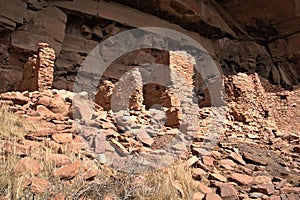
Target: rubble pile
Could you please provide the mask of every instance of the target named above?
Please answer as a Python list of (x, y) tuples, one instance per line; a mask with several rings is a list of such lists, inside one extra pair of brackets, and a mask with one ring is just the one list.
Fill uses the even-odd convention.
[[(117, 84), (105, 79), (99, 87), (99, 91), (95, 95), (95, 102), (85, 101), (89, 95), (83, 92), (79, 94), (63, 90), (51, 89), (51, 74), (53, 67), (53, 58), (47, 54), (38, 53), (37, 59), (33, 56), (32, 69), (39, 74), (37, 87), (36, 91), (8, 92), (0, 94), (0, 105), (21, 116), (28, 122), (35, 124), (35, 131), (27, 133), (21, 139), (1, 137), (0, 142), (4, 155), (19, 155), (20, 159), (13, 168), (13, 173), (20, 176), (30, 172), (34, 177), (25, 180), (23, 188), (30, 187), (31, 193), (42, 193), (51, 188), (52, 178), (38, 176), (45, 164), (39, 161), (42, 157), (44, 162), (51, 161), (56, 165), (50, 175), (62, 181), (69, 180), (84, 180), (86, 184), (90, 182), (111, 164), (108, 155), (128, 156), (133, 155), (145, 155), (164, 150), (173, 139), (183, 134), (195, 133), (187, 149), (179, 143), (171, 145), (172, 153), (180, 152), (185, 154), (178, 154), (176, 159), (183, 159), (186, 165), (192, 168), (192, 174), (199, 191), (195, 193), (193, 199), (268, 199), (272, 200), (281, 199), (291, 200), (300, 198), (300, 173), (299, 144), (300, 138), (298, 132), (299, 126), (296, 120), (299, 112), (299, 87), (294, 87), (293, 91), (282, 91), (257, 75), (240, 73), (224, 77), (227, 106), (219, 108), (226, 111), (223, 123), (223, 131), (209, 152), (204, 153), (202, 146), (207, 137), (207, 130), (212, 122), (213, 107), (191, 106), (189, 98), (185, 98), (190, 91), (192, 97), (193, 81), (185, 71), (193, 72), (191, 63), (186, 63), (185, 59), (178, 57), (170, 59), (170, 79), (175, 82), (173, 88), (156, 88), (157, 85), (142, 85), (138, 78), (139, 70), (131, 70), (125, 74), (129, 81), (134, 81), (133, 91), (123, 91), (120, 85), (125, 84), (121, 78)], [(186, 123), (186, 116), (199, 117), (199, 123), (196, 127), (187, 125), (184, 130), (182, 124)], [(36, 152), (41, 147), (52, 152), (44, 158)], [(70, 151), (81, 157), (80, 161), (75, 161), (65, 154)], [(114, 96), (125, 101), (120, 104), (114, 105)], [(164, 160), (173, 164), (166, 149)], [(188, 87), (181, 87), (184, 92), (178, 93), (180, 87), (188, 79)], [(76, 95), (81, 95), (84, 101), (74, 102)], [(54, 52), (45, 44), (40, 46), (48, 48), (47, 52)], [(294, 118), (287, 125), (291, 112)], [(277, 105), (287, 105), (285, 111)], [(37, 67), (39, 62), (43, 62), (43, 67)], [(187, 79), (178, 78), (178, 73)], [(88, 104), (92, 104), (92, 110), (88, 109)], [(32, 76), (30, 80), (36, 80), (36, 76)], [(176, 64), (176, 68), (173, 72), (172, 66)], [(117, 93), (115, 88), (119, 88), (121, 92)], [(47, 70), (47, 77), (42, 75)], [(121, 107), (128, 106), (127, 110)]]

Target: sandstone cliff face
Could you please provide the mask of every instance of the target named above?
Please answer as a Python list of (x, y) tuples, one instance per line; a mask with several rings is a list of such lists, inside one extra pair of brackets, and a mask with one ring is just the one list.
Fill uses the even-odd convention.
[[(82, 62), (92, 49), (102, 41), (117, 33), (137, 27), (154, 26), (168, 28), (187, 34), (201, 44), (209, 53), (222, 69), (224, 74), (234, 74), (238, 72), (256, 72), (261, 76), (268, 79), (273, 83), (288, 87), (299, 82), (300, 77), (299, 54), (300, 41), (299, 36), (300, 25), (299, 8), (298, 2), (293, 0), (281, 1), (273, 1), (270, 5), (269, 1), (242, 2), (234, 0), (191, 0), (185, 1), (171, 0), (131, 1), (127, 0), (99, 1), (88, 0), (68, 1), (58, 1), (16, 0), (8, 1), (0, 0), (0, 30), (1, 34), (0, 43), (0, 92), (16, 90), (21, 83), (27, 60), (36, 50), (40, 42), (46, 42), (55, 50), (56, 58), (54, 65), (55, 74), (53, 84), (54, 88), (72, 90), (75, 77)], [(114, 78), (119, 77), (123, 74), (122, 69), (129, 69), (146, 61), (156, 62), (158, 58), (153, 53), (147, 54), (135, 52), (130, 56), (115, 62), (106, 73), (107, 77)]]

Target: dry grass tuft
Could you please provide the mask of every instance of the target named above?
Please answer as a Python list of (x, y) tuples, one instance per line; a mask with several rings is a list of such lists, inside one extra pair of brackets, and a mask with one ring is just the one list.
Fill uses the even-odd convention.
[(172, 165), (165, 169), (156, 171), (148, 174), (145, 177), (146, 179), (144, 187), (142, 187), (137, 195), (137, 199), (146, 200), (155, 199), (159, 200), (170, 199), (192, 199), (192, 197), (197, 188), (191, 174), (191, 169), (183, 164), (178, 164), (176, 165)]
[(3, 139), (7, 139), (18, 138), (22, 139), (24, 136), (24, 135), (34, 131), (34, 125), (27, 122), (26, 121), (25, 119), (15, 114), (5, 107), (0, 109), (0, 138)]
[(191, 175), (191, 169), (181, 164), (175, 166), (171, 166), (163, 170), (154, 171), (147, 174), (139, 174), (119, 173), (112, 177), (102, 175), (102, 177), (98, 177), (98, 180), (88, 185), (84, 185), (77, 191), (71, 195), (71, 199), (90, 199), (101, 200), (106, 198), (109, 199), (120, 200), (118, 199), (127, 200), (135, 199), (140, 200), (150, 200), (155, 199), (159, 200), (172, 199), (191, 199), (195, 191), (197, 191), (197, 187)]

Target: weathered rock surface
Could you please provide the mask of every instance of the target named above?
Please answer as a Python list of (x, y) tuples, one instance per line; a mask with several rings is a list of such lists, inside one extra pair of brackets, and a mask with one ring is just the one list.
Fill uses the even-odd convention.
[(25, 23), (14, 32), (12, 33), (11, 38), (11, 46), (28, 51), (35, 51), (38, 47), (39, 42), (45, 42), (55, 49), (56, 55), (60, 52), (61, 48), (65, 35), (65, 31), (67, 18), (66, 14), (59, 9), (55, 7), (49, 7), (37, 12), (28, 11), (28, 15)]
[(199, 1), (191, 0), (184, 2), (174, 0), (170, 1), (160, 1), (154, 0), (146, 2), (143, 1), (133, 2), (126, 0), (113, 0), (120, 3), (125, 4), (143, 11), (148, 12), (152, 14), (168, 20), (172, 22), (180, 25), (185, 28), (198, 32), (206, 36), (211, 37), (220, 37), (227, 34), (235, 36), (234, 32), (226, 23), (222, 18), (220, 14), (216, 14), (217, 12), (213, 5), (208, 1)]
[(1, 0), (0, 3), (0, 5), (4, 5), (6, 6), (1, 6), (1, 11), (0, 9), (1, 14), (0, 19), (1, 28), (0, 30), (14, 30), (16, 27), (17, 23), (19, 24), (23, 24), (23, 21), (27, 13), (26, 4), (17, 0), (14, 0), (7, 2), (5, 0)]
[(252, 37), (257, 38), (261, 40), (267, 39), (268, 40), (274, 40), (274, 38), (281, 38), (290, 35), (299, 31), (299, 25), (300, 19), (296, 16), (299, 16), (299, 1), (289, 0), (282, 4), (281, 0), (273, 1), (271, 5), (267, 0), (256, 2), (254, 5), (253, 2), (247, 2), (239, 3), (235, 0), (223, 1), (225, 0), (217, 0), (244, 28)]

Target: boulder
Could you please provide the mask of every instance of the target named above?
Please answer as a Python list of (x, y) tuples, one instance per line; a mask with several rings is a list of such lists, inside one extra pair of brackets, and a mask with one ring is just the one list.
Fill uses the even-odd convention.
[(237, 194), (238, 194), (236, 190), (232, 185), (228, 184), (221, 184), (219, 185), (218, 186), (217, 191), (223, 199), (237, 200), (239, 199)]
[(53, 176), (56, 177), (58, 177), (66, 179), (70, 179), (75, 177), (79, 172), (81, 165), (81, 163), (79, 162), (74, 162), (76, 163), (69, 164), (62, 167), (58, 169), (57, 169), (53, 172)]
[(249, 176), (245, 174), (238, 173), (234, 173), (230, 175), (229, 180), (233, 181), (239, 184), (240, 185), (250, 185), (254, 181), (253, 177)]
[(68, 116), (69, 114), (69, 109), (70, 105), (67, 104), (63, 98), (58, 95), (56, 95), (52, 98), (47, 96), (41, 96), (38, 101), (37, 104), (38, 105), (42, 105), (49, 109), (49, 110), (55, 114), (59, 114), (63, 116)]

